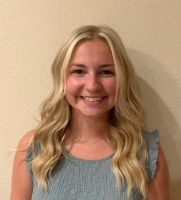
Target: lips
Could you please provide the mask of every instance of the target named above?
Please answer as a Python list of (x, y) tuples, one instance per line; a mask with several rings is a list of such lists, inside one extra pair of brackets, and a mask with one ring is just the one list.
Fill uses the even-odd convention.
[(104, 97), (90, 96), (81, 96), (82, 99), (88, 102), (97, 102), (101, 101)]

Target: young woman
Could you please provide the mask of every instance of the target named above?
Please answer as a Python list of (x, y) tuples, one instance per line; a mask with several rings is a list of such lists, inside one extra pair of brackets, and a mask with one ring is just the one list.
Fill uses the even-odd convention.
[(58, 53), (52, 65), (52, 71), (54, 87), (51, 95), (47, 98), (42, 107), (41, 114), (41, 121), (37, 128), (27, 133), (20, 142), (15, 157), (13, 170), (11, 200), (27, 200), (31, 199), (36, 200), (71, 200), (76, 199), (83, 200), (113, 200), (124, 199), (139, 200), (143, 199), (156, 200), (169, 200), (169, 179), (166, 161), (162, 150), (159, 144), (159, 135), (157, 131), (150, 133), (143, 128), (145, 127), (143, 113), (137, 92), (134, 71), (121, 40), (114, 30), (106, 26), (83, 26), (74, 31), (70, 37), (64, 44)]

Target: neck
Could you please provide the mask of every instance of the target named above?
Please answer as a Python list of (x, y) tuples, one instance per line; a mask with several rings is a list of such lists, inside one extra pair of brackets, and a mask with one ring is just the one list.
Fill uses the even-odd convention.
[(68, 131), (68, 138), (72, 141), (77, 141), (86, 143), (86, 142), (90, 143), (95, 141), (107, 138), (107, 137), (109, 130), (109, 125), (108, 116), (97, 118), (87, 117), (80, 115), (76, 115), (75, 117), (73, 112), (70, 124), (71, 125), (69, 130)]

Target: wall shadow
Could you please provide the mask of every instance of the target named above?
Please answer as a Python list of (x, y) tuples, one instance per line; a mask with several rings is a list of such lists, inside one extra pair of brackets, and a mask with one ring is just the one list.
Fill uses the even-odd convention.
[[(176, 105), (180, 98), (181, 100), (181, 93), (179, 93), (180, 90), (175, 79), (167, 72), (165, 66), (157, 61), (142, 53), (128, 48), (128, 53), (130, 57), (135, 68), (139, 84), (140, 84), (142, 100), (143, 105), (146, 115), (148, 127), (151, 129), (158, 129), (160, 132), (161, 140), (161, 144), (165, 154), (168, 163), (169, 171), (171, 178), (171, 192), (172, 200), (180, 200), (181, 176), (181, 152), (177, 150), (181, 144), (181, 128), (176, 120), (173, 110), (171, 111), (165, 102), (165, 100), (161, 98), (161, 88), (165, 91), (167, 86), (169, 86), (169, 90), (176, 91), (169, 97), (173, 105), (174, 101)], [(152, 88), (158, 86), (157, 91)], [(147, 75), (147, 77), (144, 76)]]

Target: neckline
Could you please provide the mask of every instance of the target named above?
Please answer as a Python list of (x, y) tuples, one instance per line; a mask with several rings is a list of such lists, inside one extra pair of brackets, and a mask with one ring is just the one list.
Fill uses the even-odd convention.
[(64, 146), (63, 150), (64, 149), (65, 158), (67, 158), (71, 160), (76, 162), (87, 163), (99, 163), (104, 162), (110, 160), (111, 160), (115, 153), (112, 153), (111, 155), (98, 159), (87, 159), (81, 158), (71, 154)]

